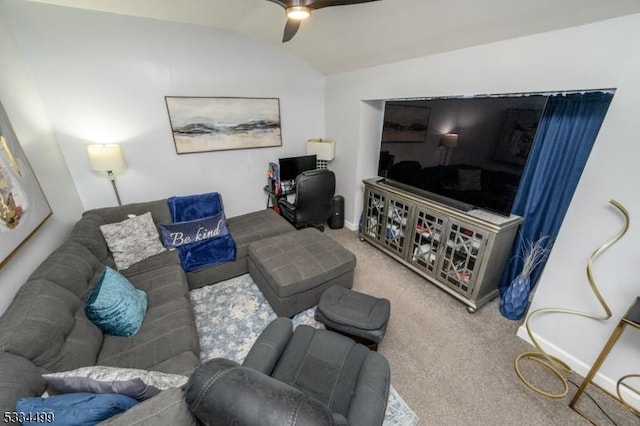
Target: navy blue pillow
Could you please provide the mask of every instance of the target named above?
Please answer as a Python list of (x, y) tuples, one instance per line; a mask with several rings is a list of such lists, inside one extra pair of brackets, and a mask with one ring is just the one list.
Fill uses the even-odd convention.
[(88, 319), (108, 334), (117, 336), (130, 337), (137, 333), (143, 323), (147, 307), (147, 296), (145, 292), (136, 288), (122, 275), (110, 267), (105, 267), (100, 279), (94, 286), (85, 304), (85, 313)]
[(84, 393), (72, 393), (68, 394), (57, 395), (46, 398), (38, 397), (26, 397), (18, 400), (15, 412), (20, 413), (23, 426), (34, 426), (44, 424), (66, 426), (92, 426), (115, 415), (123, 412), (139, 402), (134, 399), (125, 395), (109, 393), (104, 394)]
[(221, 237), (229, 235), (224, 212), (220, 212), (217, 214), (199, 219), (192, 220), (173, 223), (162, 223), (158, 225), (163, 245), (168, 248), (173, 248), (206, 240), (217, 237)]

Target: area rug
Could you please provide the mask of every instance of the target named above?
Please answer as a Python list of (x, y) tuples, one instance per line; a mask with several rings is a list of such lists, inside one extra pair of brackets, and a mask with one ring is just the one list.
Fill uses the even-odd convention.
[[(261, 331), (277, 316), (249, 275), (242, 276), (216, 284), (192, 290), (190, 295), (195, 314), (201, 349), (201, 361), (219, 357), (233, 360), (241, 363)], [(418, 418), (392, 386), (383, 425), (388, 426), (412, 426), (418, 424)], [(294, 327), (300, 324), (306, 324), (316, 327), (324, 327), (314, 320), (315, 307), (296, 315), (293, 319)]]

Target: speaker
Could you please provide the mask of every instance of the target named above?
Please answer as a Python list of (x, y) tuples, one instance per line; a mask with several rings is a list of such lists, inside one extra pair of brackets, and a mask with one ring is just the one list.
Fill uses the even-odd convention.
[(329, 228), (334, 229), (339, 229), (343, 228), (344, 224), (344, 197), (340, 195), (335, 195), (332, 200), (332, 204), (331, 215), (328, 221)]

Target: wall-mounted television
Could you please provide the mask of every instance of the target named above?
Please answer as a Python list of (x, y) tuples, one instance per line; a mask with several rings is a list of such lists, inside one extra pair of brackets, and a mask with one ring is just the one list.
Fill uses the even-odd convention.
[(283, 158), (279, 158), (279, 176), (281, 181), (294, 181), (298, 175), (307, 170), (313, 170), (317, 168), (317, 155), (306, 155), (302, 156)]
[(386, 101), (379, 157), (378, 175), (386, 179), (386, 183), (398, 186), (422, 196), (465, 210), (480, 208), (509, 216), (521, 178), (547, 99), (544, 95), (512, 96), (497, 96)]

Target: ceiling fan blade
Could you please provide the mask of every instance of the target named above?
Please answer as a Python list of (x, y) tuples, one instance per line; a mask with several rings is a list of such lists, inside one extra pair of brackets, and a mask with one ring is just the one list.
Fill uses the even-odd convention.
[(311, 2), (307, 5), (311, 9), (318, 9), (327, 7), (352, 5), (370, 2), (377, 1), (381, 0), (316, 0)]
[(286, 8), (288, 6), (287, 2), (280, 0), (266, 0), (277, 4), (284, 8)]
[(300, 20), (287, 19), (287, 21), (284, 30), (282, 42), (287, 42), (293, 38), (293, 37), (297, 32), (300, 26)]

